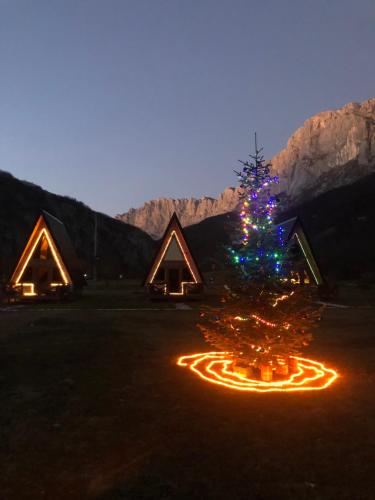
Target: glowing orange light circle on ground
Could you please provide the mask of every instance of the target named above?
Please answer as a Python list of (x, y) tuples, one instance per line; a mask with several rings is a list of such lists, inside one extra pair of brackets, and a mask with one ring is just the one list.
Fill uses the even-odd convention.
[(236, 373), (230, 370), (230, 365), (234, 362), (229, 353), (221, 352), (207, 352), (190, 355), (182, 356), (177, 361), (178, 366), (188, 367), (198, 376), (208, 382), (220, 385), (230, 389), (247, 392), (257, 392), (259, 393), (278, 392), (314, 391), (328, 388), (337, 379), (338, 374), (334, 369), (325, 367), (323, 363), (300, 357), (294, 357), (297, 361), (297, 370), (286, 379), (267, 382), (262, 381), (258, 379), (251, 379)]

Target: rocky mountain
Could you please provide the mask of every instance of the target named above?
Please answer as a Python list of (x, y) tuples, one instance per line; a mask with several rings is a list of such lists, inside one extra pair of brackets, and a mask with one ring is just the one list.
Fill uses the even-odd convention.
[[(285, 204), (290, 207), (314, 197), (331, 189), (349, 184), (362, 177), (375, 171), (375, 97), (361, 103), (351, 103), (338, 110), (321, 112), (307, 120), (290, 138), (286, 147), (272, 158), (273, 171), (280, 176), (280, 188), (285, 194)], [(193, 199), (172, 199), (162, 198), (145, 203), (142, 207), (117, 216), (118, 219), (141, 228), (154, 238), (160, 238), (173, 212), (178, 214), (183, 226), (195, 224), (206, 218), (234, 210), (238, 203), (238, 189), (228, 188), (216, 199), (211, 198)]]
[(338, 110), (322, 112), (310, 118), (290, 137), (286, 148), (272, 158), (273, 168), (280, 178), (280, 184), (281, 190), (286, 192), (292, 203), (305, 197), (309, 192), (309, 197), (336, 187), (352, 182), (365, 175), (375, 171), (375, 97), (361, 103), (351, 103)]
[(98, 237), (97, 268), (99, 278), (114, 278), (121, 274), (128, 276), (143, 276), (145, 267), (149, 262), (155, 250), (155, 243), (150, 236), (137, 228), (100, 213), (96, 213), (84, 204), (74, 199), (49, 193), (40, 187), (30, 183), (18, 180), (8, 173), (0, 171), (0, 282), (8, 279), (41, 211), (46, 210), (58, 218), (64, 223), (71, 238), (81, 264), (82, 270), (91, 276), (93, 265), (93, 246), (95, 213), (97, 218), (97, 233)]
[(122, 221), (135, 226), (141, 228), (156, 239), (161, 237), (173, 213), (176, 212), (183, 226), (194, 224), (214, 215), (225, 213), (234, 210), (238, 204), (238, 191), (234, 188), (227, 188), (217, 199), (208, 197), (204, 197), (200, 199), (191, 198), (177, 199), (161, 198), (147, 202), (139, 209), (132, 208), (126, 213), (115, 217)]

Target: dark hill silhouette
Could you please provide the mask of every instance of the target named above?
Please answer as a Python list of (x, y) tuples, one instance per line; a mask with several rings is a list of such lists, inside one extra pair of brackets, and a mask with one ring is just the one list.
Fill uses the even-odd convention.
[[(3, 281), (8, 279), (38, 216), (42, 210), (46, 210), (64, 223), (80, 260), (84, 272), (91, 274), (93, 266), (94, 224), (95, 212), (81, 202), (71, 198), (50, 193), (35, 185), (28, 182), (20, 181), (8, 173), (0, 171), (0, 276)], [(122, 274), (128, 277), (135, 277), (142, 276), (145, 268), (152, 256), (155, 248), (155, 242), (144, 232), (137, 228), (97, 212), (98, 234), (98, 261), (97, 265), (99, 278), (114, 278)]]
[[(336, 279), (356, 279), (361, 278), (372, 279), (375, 275), (375, 174), (371, 174), (359, 180), (352, 184), (334, 189), (286, 211), (279, 216), (278, 220), (285, 220), (295, 216), (299, 217), (307, 233), (323, 273), (326, 277)], [(185, 228), (185, 232), (195, 256), (204, 271), (210, 269), (213, 261), (223, 262), (223, 246), (229, 243), (232, 225), (236, 217), (234, 213), (230, 213), (209, 218), (197, 224)]]
[[(298, 215), (308, 235), (324, 276), (339, 279), (375, 278), (375, 174), (371, 174), (349, 185), (334, 189), (284, 212), (279, 217), (279, 221)], [(93, 263), (93, 241), (95, 212), (81, 202), (68, 197), (52, 194), (33, 184), (16, 179), (11, 174), (0, 171), (0, 276), (3, 281), (8, 278), (41, 210), (46, 210), (61, 220), (65, 225), (75, 247), (84, 271), (91, 275)], [(97, 212), (98, 226), (98, 276), (104, 278), (114, 278), (121, 274), (130, 277), (142, 277), (152, 258), (157, 243), (142, 230)], [(224, 260), (223, 246), (230, 242), (230, 236), (236, 216), (233, 212), (208, 218), (199, 223), (186, 227), (185, 232), (194, 255), (203, 271), (212, 270), (212, 265), (221, 266)]]

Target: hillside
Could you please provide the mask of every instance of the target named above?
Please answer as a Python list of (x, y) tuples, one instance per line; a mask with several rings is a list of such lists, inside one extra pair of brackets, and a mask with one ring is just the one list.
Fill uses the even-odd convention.
[[(371, 174), (349, 185), (334, 189), (281, 214), (278, 220), (285, 220), (298, 214), (308, 234), (314, 251), (325, 276), (334, 279), (356, 279), (361, 278), (371, 280), (375, 277), (375, 207), (374, 203), (375, 181), (375, 174)], [(210, 269), (213, 261), (222, 262), (223, 258), (223, 246), (230, 241), (229, 235), (235, 215), (231, 213), (209, 218), (198, 224), (187, 227), (185, 231), (193, 252), (204, 271)]]
[[(49, 193), (38, 186), (18, 180), (8, 173), (0, 171), (0, 276), (2, 280), (7, 280), (41, 210), (46, 210), (61, 220), (65, 225), (75, 247), (84, 272), (91, 274), (93, 265), (93, 245), (95, 212), (82, 203), (70, 198)], [(112, 278), (122, 274), (126, 276), (143, 276), (144, 268), (153, 254), (155, 243), (148, 235), (141, 230), (105, 215), (97, 213), (98, 227), (98, 278)]]

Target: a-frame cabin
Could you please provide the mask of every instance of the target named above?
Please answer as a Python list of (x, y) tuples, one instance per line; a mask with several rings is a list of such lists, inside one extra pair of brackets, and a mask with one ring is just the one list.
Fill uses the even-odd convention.
[(279, 228), (281, 226), (283, 230), (283, 237), (290, 257), (293, 261), (293, 269), (291, 277), (290, 277), (293, 284), (309, 284), (322, 285), (324, 282), (321, 272), (306, 233), (298, 217), (293, 217), (293, 218), (283, 221), (278, 224)]
[(193, 256), (176, 213), (174, 213), (166, 229), (159, 248), (153, 260), (144, 283), (151, 297), (168, 298), (195, 297), (199, 297), (203, 291), (203, 277)]
[(83, 286), (85, 282), (76, 254), (64, 225), (61, 221), (44, 210), (39, 217), (18, 261), (10, 281), (10, 288), (21, 297), (30, 299), (44, 297), (62, 297)]

